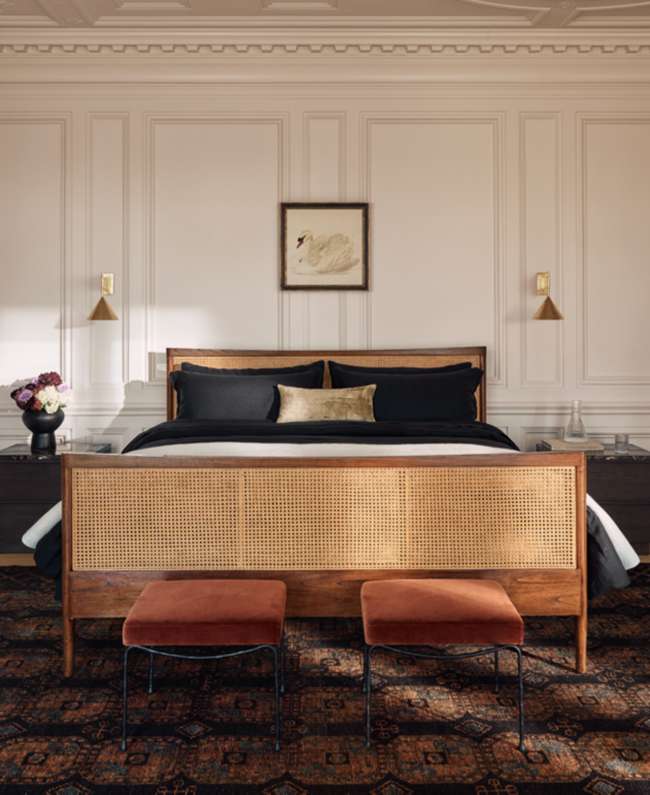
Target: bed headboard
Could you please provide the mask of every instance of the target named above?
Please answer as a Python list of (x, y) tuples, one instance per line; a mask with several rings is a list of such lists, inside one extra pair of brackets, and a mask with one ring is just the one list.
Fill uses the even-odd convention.
[[(332, 360), (344, 363), (370, 367), (437, 367), (468, 361), (483, 370), (483, 375), (476, 393), (479, 421), (486, 422), (486, 381), (485, 377), (486, 349), (483, 345), (467, 347), (397, 350), (354, 350), (332, 351), (311, 350), (307, 351), (241, 350), (224, 350), (173, 348), (167, 348), (167, 376), (184, 362), (223, 369), (283, 367), (304, 364), (323, 359), (326, 363), (324, 386), (330, 386), (328, 361)], [(176, 396), (171, 384), (167, 378), (167, 419), (173, 419), (176, 412)]]

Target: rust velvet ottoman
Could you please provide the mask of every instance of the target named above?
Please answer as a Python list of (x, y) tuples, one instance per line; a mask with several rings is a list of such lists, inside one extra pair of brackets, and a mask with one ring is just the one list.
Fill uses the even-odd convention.
[[(131, 650), (138, 649), (149, 653), (149, 693), (153, 692), (153, 661), (155, 655), (184, 659), (216, 660), (266, 650), (271, 652), (273, 659), (275, 702), (275, 748), (280, 748), (280, 695), (284, 689), (283, 640), (286, 603), (286, 585), (276, 580), (197, 579), (158, 581), (148, 584), (132, 606), (124, 622), (122, 634), (124, 648), (123, 675), (122, 750), (126, 749), (128, 722), (128, 660)], [(230, 647), (228, 651), (208, 654), (189, 653), (182, 648), (205, 647)]]
[[(365, 582), (361, 590), (361, 604), (365, 642), (363, 684), (365, 695), (366, 741), (369, 746), (371, 737), (371, 665), (373, 651), (380, 649), (418, 657), (437, 659), (461, 659), (493, 654), (495, 669), (495, 687), (498, 691), (498, 671), (499, 651), (507, 649), (516, 653), (518, 666), (519, 750), (524, 751), (524, 732), (522, 646), (524, 639), (523, 619), (500, 583), (486, 579), (397, 579)], [(448, 645), (480, 646), (480, 649), (453, 654), (422, 651), (418, 647), (438, 647)]]

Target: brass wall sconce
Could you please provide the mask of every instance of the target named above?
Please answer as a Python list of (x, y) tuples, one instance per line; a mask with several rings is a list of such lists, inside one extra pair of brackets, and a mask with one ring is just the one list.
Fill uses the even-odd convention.
[(118, 316), (107, 301), (105, 296), (114, 294), (114, 273), (101, 273), (100, 282), (101, 297), (90, 314), (88, 320), (118, 320)]
[(536, 295), (545, 296), (545, 299), (533, 316), (534, 320), (560, 320), (564, 317), (550, 297), (550, 272), (538, 272), (536, 275)]

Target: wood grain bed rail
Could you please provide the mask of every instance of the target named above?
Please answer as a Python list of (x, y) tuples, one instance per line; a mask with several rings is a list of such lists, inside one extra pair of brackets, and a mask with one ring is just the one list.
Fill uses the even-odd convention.
[(267, 577), (283, 579), (288, 586), (288, 614), (294, 616), (353, 616), (359, 614), (359, 588), (364, 579), (404, 577), (489, 577), (501, 582), (523, 615), (565, 615), (577, 618), (576, 652), (579, 671), (586, 666), (586, 546), (585, 467), (583, 454), (533, 454), (359, 458), (261, 458), (62, 456), (64, 500), (63, 542), (64, 552), (63, 586), (65, 674), (72, 675), (75, 619), (123, 616), (144, 585), (151, 580), (198, 577)]

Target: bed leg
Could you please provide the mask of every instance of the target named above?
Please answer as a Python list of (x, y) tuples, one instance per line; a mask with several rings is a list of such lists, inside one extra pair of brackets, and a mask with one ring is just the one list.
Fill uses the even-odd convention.
[(63, 622), (63, 645), (64, 667), (64, 677), (68, 678), (72, 676), (74, 672), (74, 619), (64, 617)]
[(576, 617), (575, 628), (576, 664), (576, 673), (585, 673), (587, 668), (587, 614), (586, 612)]

